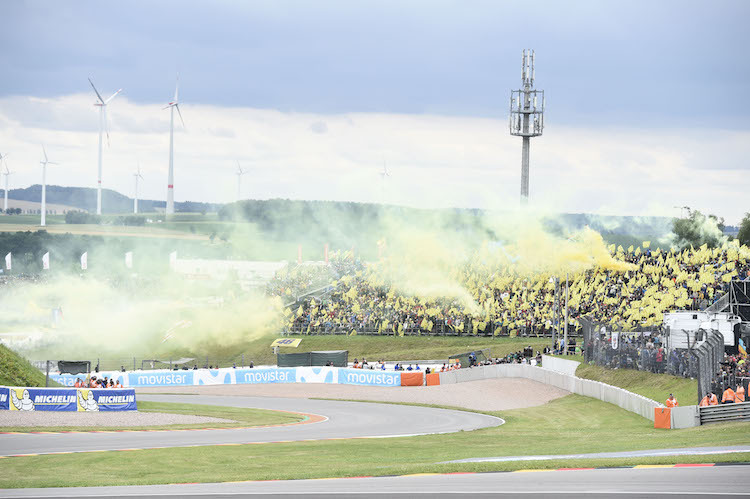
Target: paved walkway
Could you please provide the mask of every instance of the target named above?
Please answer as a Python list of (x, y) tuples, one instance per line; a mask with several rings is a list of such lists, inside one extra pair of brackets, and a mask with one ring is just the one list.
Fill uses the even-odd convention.
[(740, 452), (750, 452), (750, 446), (744, 445), (739, 445), (735, 446), (713, 447), (701, 447), (681, 448), (615, 452), (592, 453), (584, 454), (548, 455), (505, 456), (497, 457), (472, 458), (450, 461), (446, 461), (446, 463), (461, 463), (494, 462), (550, 460), (563, 459), (624, 458), (658, 456), (706, 455), (731, 453)]

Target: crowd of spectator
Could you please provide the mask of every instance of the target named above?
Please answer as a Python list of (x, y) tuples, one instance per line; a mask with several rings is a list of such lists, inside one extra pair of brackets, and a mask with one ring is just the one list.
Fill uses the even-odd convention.
[(93, 375), (85, 379), (77, 378), (73, 386), (76, 388), (87, 388), (106, 389), (123, 388), (123, 387), (119, 380), (110, 379), (106, 375), (101, 379), (94, 375)]
[[(564, 314), (564, 278), (557, 288), (550, 272), (524, 273), (511, 263), (491, 265), (476, 256), (450, 270), (459, 291), (428, 297), (404, 292), (396, 281), (389, 280), (384, 261), (336, 269), (338, 277), (330, 279), (331, 291), (323, 300), (312, 298), (303, 299), (287, 310), (286, 330), (290, 332), (314, 334), (362, 332), (384, 334), (467, 334), (524, 336), (550, 333)], [(569, 275), (568, 328), (574, 332), (580, 327), (577, 319), (584, 316), (596, 322), (620, 324), (623, 330), (661, 325), (664, 313), (677, 309), (699, 309), (712, 303), (725, 293), (732, 279), (747, 279), (750, 272), (750, 248), (736, 246), (714, 249), (704, 247), (679, 251), (667, 251), (609, 246), (611, 257), (619, 265), (597, 266)], [(277, 290), (297, 286), (298, 279), (280, 276), (273, 286)]]

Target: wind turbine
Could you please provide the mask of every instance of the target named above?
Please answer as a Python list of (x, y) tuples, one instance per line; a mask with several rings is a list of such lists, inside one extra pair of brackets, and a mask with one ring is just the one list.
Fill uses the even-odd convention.
[(4, 163), (5, 167), (5, 171), (1, 173), (5, 176), (4, 202), (3, 212), (7, 214), (8, 206), (8, 197), (9, 181), (9, 177), (13, 172), (9, 171), (7, 164), (6, 157), (7, 159), (8, 154), (4, 154), (0, 153), (0, 168)]
[(123, 89), (118, 90), (107, 99), (103, 99), (90, 78), (88, 79), (99, 101), (93, 105), (100, 107), (100, 123), (98, 157), (98, 172), (97, 195), (97, 215), (101, 215), (102, 211), (102, 155), (103, 133), (106, 133), (108, 146), (109, 144), (109, 134), (107, 125), (106, 110), (107, 104), (115, 98)]
[(238, 185), (237, 186), (237, 201), (241, 201), (241, 176), (247, 173), (247, 172), (242, 169), (240, 165), (239, 161), (237, 161), (237, 172), (235, 173), (237, 176)]
[(143, 178), (140, 171), (140, 166), (138, 162), (137, 171), (137, 172), (133, 174), (135, 179), (135, 184), (134, 207), (134, 214), (138, 214), (138, 186), (139, 178), (143, 180)]
[(383, 170), (379, 174), (381, 177), (381, 204), (385, 204), (386, 199), (386, 178), (390, 176), (390, 172), (387, 169), (387, 164), (384, 158), (383, 165)]
[(42, 166), (42, 182), (41, 205), (41, 226), (46, 226), (46, 168), (48, 164), (56, 165), (58, 163), (50, 162), (43, 144), (44, 159), (39, 162)]
[(174, 112), (176, 108), (184, 129), (185, 125), (179, 109), (178, 93), (179, 79), (179, 75), (178, 74), (174, 97), (173, 101), (169, 102), (163, 109), (170, 108), (170, 131), (169, 154), (168, 184), (166, 208), (166, 214), (174, 214), (174, 177), (173, 154)]

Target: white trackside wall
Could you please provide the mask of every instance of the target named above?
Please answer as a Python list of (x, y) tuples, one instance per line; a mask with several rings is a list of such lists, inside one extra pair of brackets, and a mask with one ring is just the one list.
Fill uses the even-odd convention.
[[(483, 366), (455, 371), (440, 373), (440, 384), (458, 383), (480, 379), (499, 378), (525, 378), (556, 387), (574, 393), (611, 403), (650, 420), (654, 421), (654, 409), (663, 406), (655, 401), (620, 388), (596, 381), (588, 380), (546, 368), (533, 366), (525, 364), (497, 364), (499, 365)], [(546, 357), (542, 365), (548, 361)]]

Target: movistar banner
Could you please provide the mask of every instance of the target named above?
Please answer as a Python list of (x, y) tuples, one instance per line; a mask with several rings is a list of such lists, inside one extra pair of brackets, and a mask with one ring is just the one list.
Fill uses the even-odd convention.
[(361, 369), (340, 369), (338, 373), (338, 383), (343, 384), (378, 386), (401, 386), (401, 372)]
[[(94, 374), (99, 378), (106, 377), (120, 382), (123, 387), (191, 386), (206, 385), (289, 383), (313, 383), (348, 384), (378, 386), (401, 386), (401, 372), (361, 369), (353, 369), (333, 367), (303, 367), (232, 368), (185, 370), (151, 370), (120, 372), (116, 371), (101, 372)], [(86, 380), (86, 376), (65, 374), (51, 375), (51, 379), (65, 386), (73, 387), (77, 379)]]
[(236, 369), (236, 384), (256, 384), (279, 383), (296, 383), (295, 368), (253, 368), (249, 369)]
[(159, 370), (153, 371), (139, 371), (126, 373), (128, 381), (126, 386), (133, 387), (164, 386), (194, 386), (194, 371), (184, 370), (179, 371)]
[[(50, 379), (66, 387), (74, 387), (76, 381), (80, 379), (83, 382), (87, 380), (88, 375), (84, 374), (50, 374)], [(119, 371), (103, 371), (94, 374), (97, 378), (102, 379), (106, 377), (115, 381), (116, 382), (119, 380), (122, 386), (127, 386), (127, 374)]]

